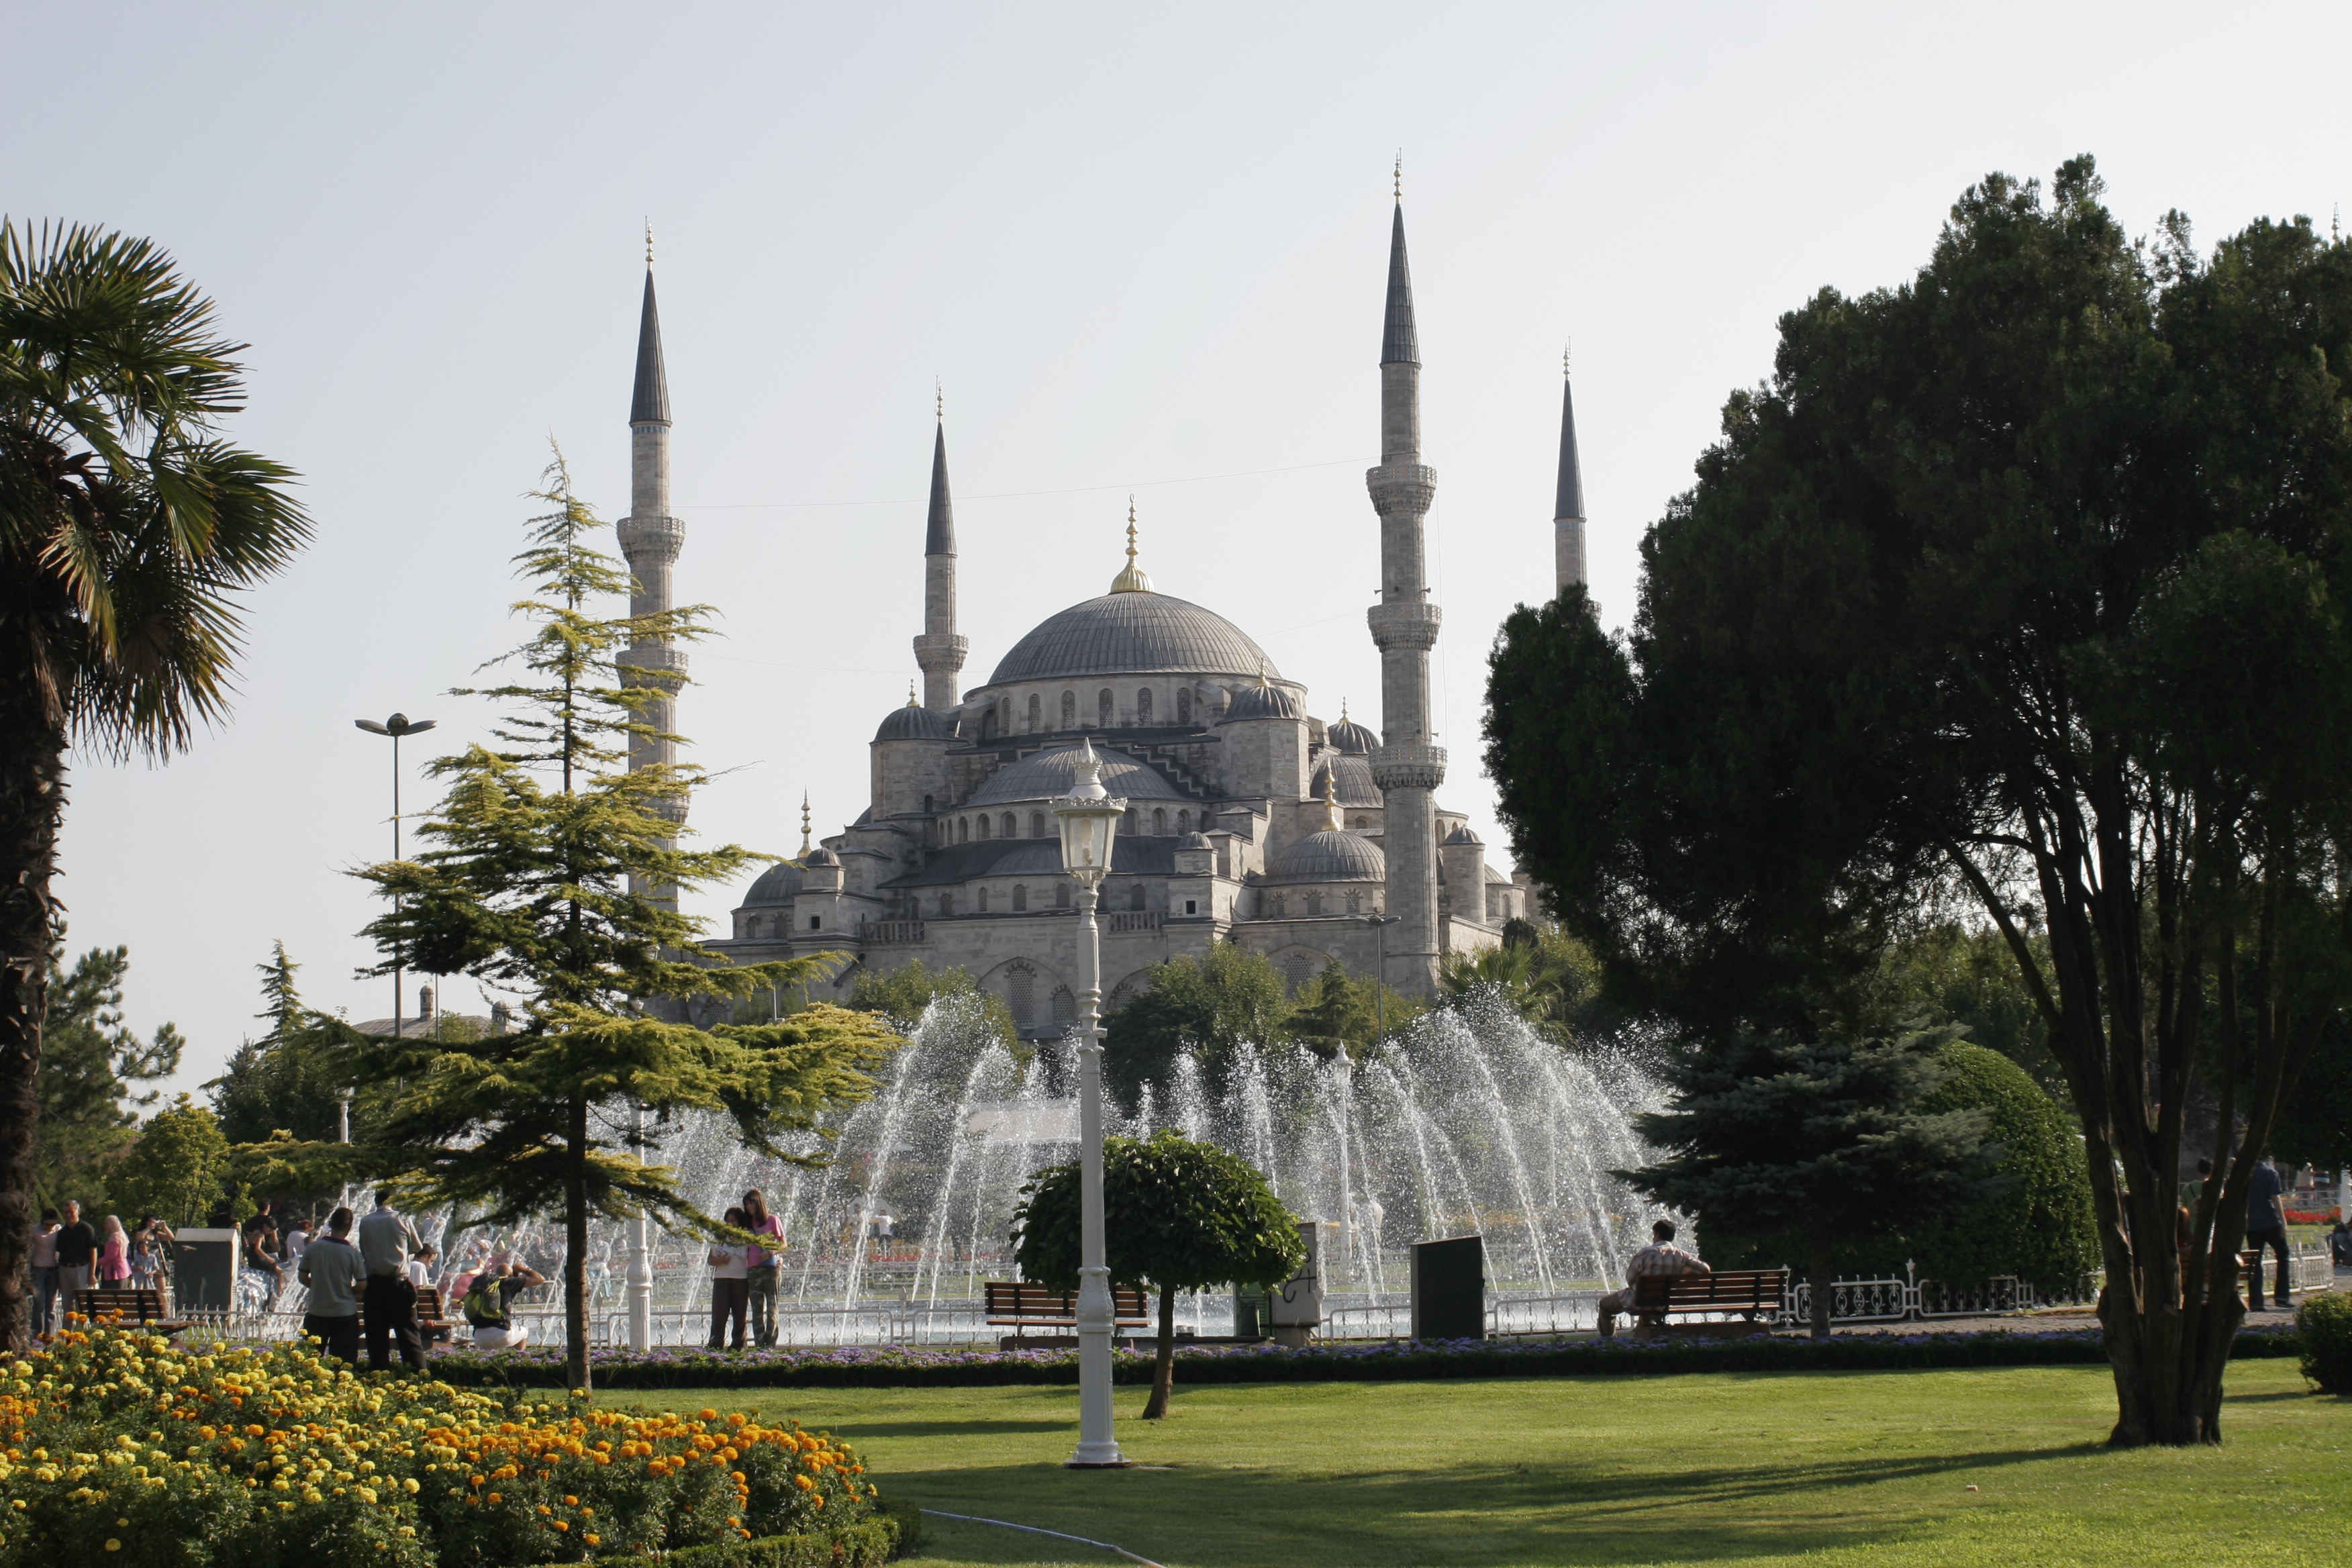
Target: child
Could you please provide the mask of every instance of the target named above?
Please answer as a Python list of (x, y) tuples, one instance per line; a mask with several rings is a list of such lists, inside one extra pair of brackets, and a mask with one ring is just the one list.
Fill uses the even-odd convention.
[[(718, 1241), (709, 1247), (706, 1258), (712, 1270), (710, 1349), (720, 1349), (728, 1324), (732, 1324), (732, 1349), (744, 1349), (748, 1304), (748, 1246), (729, 1241)], [(741, 1229), (746, 1219), (740, 1207), (730, 1207), (723, 1217), (728, 1226)]]

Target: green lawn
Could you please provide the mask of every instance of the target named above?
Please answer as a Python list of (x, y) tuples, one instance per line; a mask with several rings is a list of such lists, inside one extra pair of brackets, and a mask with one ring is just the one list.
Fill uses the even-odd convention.
[[(1136, 1421), (1143, 1390), (1120, 1390), (1121, 1440), (1136, 1469), (1076, 1474), (1059, 1468), (1075, 1437), (1075, 1389), (689, 1391), (612, 1397), (651, 1405), (754, 1408), (838, 1432), (859, 1445), (887, 1496), (1106, 1540), (1174, 1568), (1293, 1565), (1760, 1563), (2122, 1568), (2158, 1564), (2334, 1564), (2352, 1560), (2352, 1401), (2307, 1394), (2291, 1363), (2258, 1360), (2232, 1366), (2222, 1449), (2112, 1453), (2101, 1447), (2114, 1409), (2104, 1368), (2061, 1368), (1878, 1373), (1730, 1374), (1449, 1383), (1225, 1386), (1181, 1392), (1171, 1420)], [(924, 1564), (1117, 1563), (1109, 1553), (988, 1527), (930, 1520)]]

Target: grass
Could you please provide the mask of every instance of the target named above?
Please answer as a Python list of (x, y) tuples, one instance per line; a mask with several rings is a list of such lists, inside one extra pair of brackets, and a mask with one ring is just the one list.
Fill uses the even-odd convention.
[[(2324, 1564), (2342, 1562), (2352, 1536), (2352, 1401), (2309, 1394), (2290, 1361), (2233, 1365), (2221, 1449), (2109, 1452), (2103, 1445), (2114, 1411), (2111, 1380), (2098, 1367), (1214, 1387), (1182, 1391), (1168, 1422), (1140, 1423), (1141, 1391), (1120, 1391), (1120, 1439), (1136, 1469), (1077, 1474), (1059, 1468), (1075, 1440), (1075, 1389), (1041, 1387), (927, 1390), (681, 1390), (621, 1397), (648, 1406), (754, 1408), (840, 1433), (858, 1445), (887, 1497), (1108, 1541), (1172, 1568), (1292, 1568), (1296, 1565), (1779, 1564), (1894, 1568)], [(1111, 1554), (995, 1528), (927, 1519), (927, 1552), (908, 1566), (1117, 1563)]]

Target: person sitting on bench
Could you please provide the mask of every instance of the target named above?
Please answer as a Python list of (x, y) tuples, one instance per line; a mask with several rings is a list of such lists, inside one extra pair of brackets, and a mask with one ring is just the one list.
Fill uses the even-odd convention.
[(523, 1348), (527, 1342), (528, 1330), (511, 1324), (507, 1310), (510, 1297), (521, 1290), (545, 1283), (544, 1278), (522, 1263), (495, 1260), (477, 1274), (463, 1302), (463, 1317), (471, 1327), (476, 1349)]
[(1672, 1245), (1677, 1232), (1674, 1221), (1663, 1218), (1653, 1225), (1653, 1244), (1636, 1252), (1626, 1266), (1627, 1287), (1603, 1296), (1597, 1304), (1597, 1327), (1603, 1338), (1612, 1336), (1616, 1316), (1632, 1310), (1635, 1292), (1633, 1282), (1642, 1278), (1711, 1274), (1710, 1267), (1693, 1254)]

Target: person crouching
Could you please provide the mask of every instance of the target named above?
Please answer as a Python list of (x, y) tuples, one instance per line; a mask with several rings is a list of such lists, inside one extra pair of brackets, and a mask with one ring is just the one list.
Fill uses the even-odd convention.
[(509, 1315), (511, 1298), (521, 1290), (545, 1283), (545, 1278), (524, 1264), (501, 1258), (492, 1261), (476, 1275), (463, 1301), (463, 1316), (472, 1329), (474, 1347), (479, 1349), (521, 1349), (527, 1344), (529, 1330), (512, 1323)]

